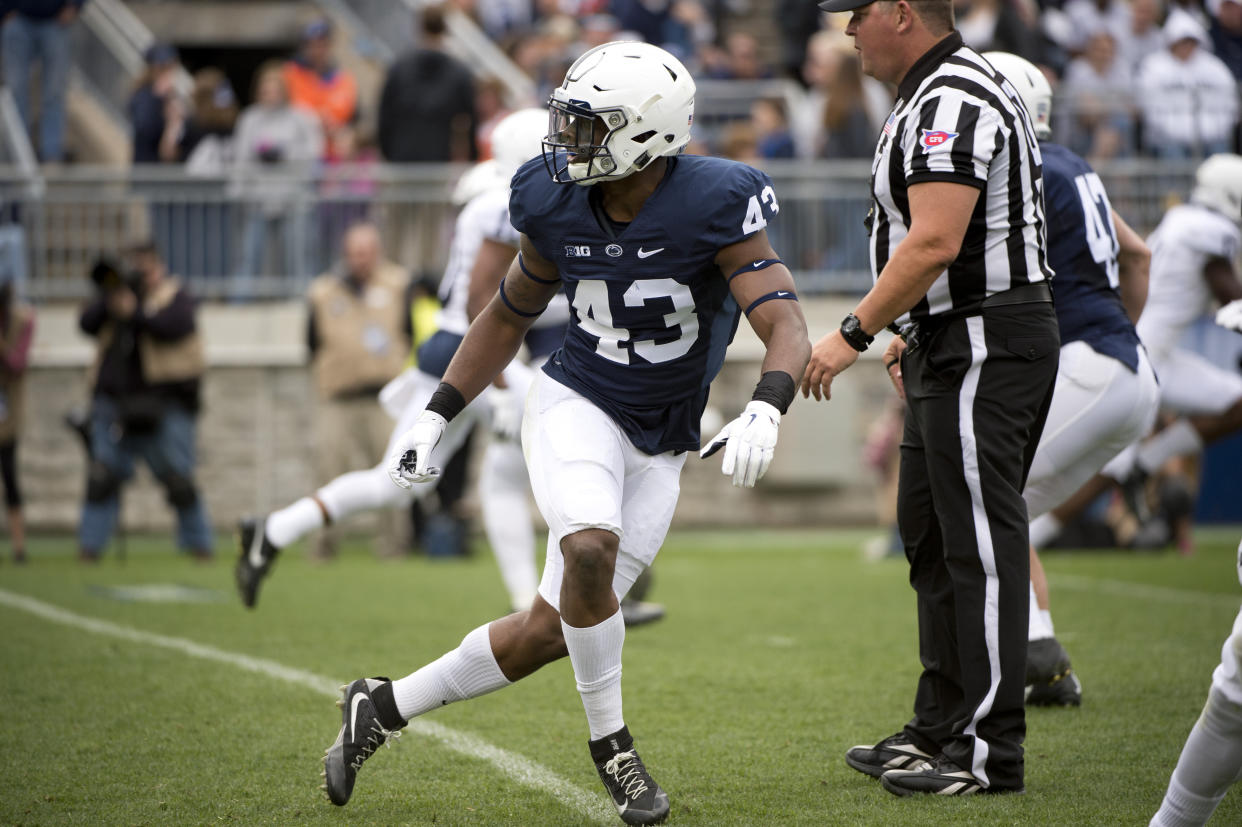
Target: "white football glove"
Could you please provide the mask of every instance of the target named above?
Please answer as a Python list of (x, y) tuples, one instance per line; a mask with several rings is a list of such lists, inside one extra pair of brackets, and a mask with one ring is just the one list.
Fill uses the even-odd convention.
[(409, 489), (416, 483), (424, 483), (440, 475), (441, 471), (438, 467), (429, 467), (429, 458), (433, 449), (439, 441), (447, 425), (446, 420), (439, 414), (424, 410), (417, 419), (414, 425), (399, 438), (395, 448), (388, 460), (388, 474), (395, 484), (404, 489)]
[(709, 457), (718, 451), (721, 447), (725, 448), (721, 473), (732, 476), (733, 486), (751, 488), (765, 474), (772, 460), (777, 439), (781, 414), (772, 404), (760, 401), (750, 401), (740, 416), (727, 424), (700, 452), (701, 459)]
[(1230, 302), (1222, 306), (1217, 312), (1215, 319), (1216, 324), (1242, 334), (1242, 299), (1238, 299)]
[(520, 436), (523, 413), (524, 401), (512, 388), (501, 388), (492, 386), (489, 391), (491, 410), (491, 429), (494, 436), (504, 441), (517, 441)]

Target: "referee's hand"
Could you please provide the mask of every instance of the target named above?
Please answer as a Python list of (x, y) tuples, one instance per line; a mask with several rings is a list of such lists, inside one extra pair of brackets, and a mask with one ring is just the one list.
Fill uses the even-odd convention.
[(859, 354), (843, 337), (838, 328), (824, 336), (813, 346), (810, 360), (803, 377), (801, 389), (804, 398), (813, 395), (816, 400), (827, 400), (831, 398), (830, 388), (833, 378), (851, 366), (858, 358)]
[(907, 346), (905, 340), (896, 336), (890, 342), (882, 356), (886, 371), (901, 400), (905, 401), (904, 381), (903, 383), (901, 358)]

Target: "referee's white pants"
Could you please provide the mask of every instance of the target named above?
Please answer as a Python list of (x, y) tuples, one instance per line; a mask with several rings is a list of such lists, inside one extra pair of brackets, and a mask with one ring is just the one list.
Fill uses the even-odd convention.
[(1160, 388), (1144, 348), (1138, 347), (1138, 372), (1133, 372), (1119, 360), (1096, 352), (1086, 342), (1074, 341), (1062, 347), (1052, 403), (1023, 494), (1031, 520), (1060, 505), (1129, 445), (1150, 432), (1159, 408)]

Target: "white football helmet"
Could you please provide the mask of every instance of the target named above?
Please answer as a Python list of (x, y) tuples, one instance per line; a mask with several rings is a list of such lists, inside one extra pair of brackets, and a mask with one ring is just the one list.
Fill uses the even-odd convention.
[(664, 49), (643, 42), (617, 41), (595, 47), (578, 58), (568, 70), (563, 84), (553, 91), (548, 104), (550, 112), (548, 134), (543, 146), (545, 163), (554, 181), (589, 185), (597, 181), (621, 179), (646, 167), (657, 157), (677, 154), (689, 143), (696, 87), (684, 65)]
[(1242, 156), (1222, 153), (1211, 156), (1201, 163), (1196, 172), (1194, 189), (1191, 194), (1191, 201), (1219, 212), (1237, 223), (1242, 224)]
[(1047, 140), (1051, 138), (1050, 119), (1051, 115), (1052, 89), (1046, 77), (1034, 64), (1012, 53), (993, 51), (982, 55), (999, 73), (1013, 85), (1029, 114), (1037, 140)]
[(508, 188), (513, 175), (521, 165), (527, 161), (540, 156), (548, 120), (546, 110), (539, 108), (526, 108), (509, 114), (496, 124), (491, 133), (492, 158), (474, 165), (458, 180), (452, 195), (452, 202), (457, 206), (462, 206), (478, 195), (492, 189)]

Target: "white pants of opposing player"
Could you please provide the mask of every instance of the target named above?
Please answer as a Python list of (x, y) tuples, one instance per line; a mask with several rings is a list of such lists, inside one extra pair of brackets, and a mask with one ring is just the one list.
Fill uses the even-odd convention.
[(612, 531), (620, 540), (612, 588), (620, 601), (640, 574), (653, 561), (666, 536), (679, 495), (681, 470), (687, 453), (666, 452), (652, 457), (635, 448), (621, 428), (605, 413), (581, 395), (540, 372), (534, 378), (527, 401), (522, 438), (529, 475), (536, 502), (549, 527), (546, 562), (538, 593), (558, 612), (565, 564), (559, 542), (566, 536), (589, 528)]
[[(514, 608), (526, 608), (535, 595), (534, 539), (527, 499), (527, 482), (519, 445), (492, 440), (485, 453), (479, 486), (485, 529)], [(317, 496), (335, 521), (362, 510), (405, 507), (435, 490), (438, 478), (406, 490), (396, 486), (388, 476), (385, 462), (395, 448), (396, 440), (411, 427), (442, 380), (411, 367), (389, 383), (380, 394), (381, 405), (397, 420), (380, 463), (370, 468), (341, 475), (318, 491)], [(474, 425), (487, 422), (491, 412), (486, 391), (449, 422), (429, 461), (441, 467), (461, 448)], [(505, 368), (504, 377), (514, 392), (525, 396), (533, 371), (516, 361)]]
[(1126, 447), (1149, 432), (1157, 415), (1160, 390), (1155, 375), (1144, 350), (1140, 346), (1138, 372), (1133, 372), (1118, 360), (1098, 353), (1084, 342), (1076, 341), (1061, 347), (1059, 368), (1049, 414), (1032, 464), (1024, 494), (1030, 520), (1060, 505)]
[[(1160, 382), (1160, 408), (1182, 416), (1209, 415), (1220, 415), (1242, 399), (1242, 375), (1219, 367), (1193, 351), (1174, 346), (1163, 351), (1153, 351), (1151, 357), (1153, 366)], [(1115, 479), (1124, 479), (1134, 466), (1138, 456), (1138, 441), (1104, 468), (1104, 473)]]

